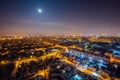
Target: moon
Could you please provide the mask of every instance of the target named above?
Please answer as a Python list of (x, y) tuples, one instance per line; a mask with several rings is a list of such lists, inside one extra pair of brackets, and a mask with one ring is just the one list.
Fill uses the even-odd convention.
[(41, 13), (42, 13), (42, 9), (38, 9), (38, 12)]

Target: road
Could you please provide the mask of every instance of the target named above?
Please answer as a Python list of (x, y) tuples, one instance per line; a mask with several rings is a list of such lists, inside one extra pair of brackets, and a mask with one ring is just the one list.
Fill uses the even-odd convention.
[[(110, 76), (106, 73), (102, 71), (99, 72), (101, 73), (95, 72), (93, 71), (88, 69), (84, 69), (83, 67), (77, 65), (77, 62), (73, 60), (73, 61), (70, 60), (66, 57), (62, 55), (60, 51), (56, 51), (54, 52), (53, 52), (46, 54), (42, 55), (44, 56), (37, 57), (31, 56), (30, 58), (26, 58), (24, 59), (18, 58), (18, 59), (14, 61), (15, 67), (11, 75), (14, 75), (16, 72), (19, 66), (20, 68), (21, 66), (21, 64), (24, 63), (28, 63), (28, 65), (30, 61), (38, 61), (40, 59), (44, 60), (49, 57), (53, 57), (52, 56), (56, 57), (60, 59), (66, 63), (71, 65), (72, 66), (73, 66), (80, 71), (84, 73), (89, 75), (94, 76), (101, 80), (111, 80)], [(37, 74), (44, 75), (44, 70), (40, 70), (42, 71), (38, 71), (34, 76), (39, 75)], [(47, 72), (46, 75), (48, 74)], [(46, 70), (48, 70), (47, 68)]]

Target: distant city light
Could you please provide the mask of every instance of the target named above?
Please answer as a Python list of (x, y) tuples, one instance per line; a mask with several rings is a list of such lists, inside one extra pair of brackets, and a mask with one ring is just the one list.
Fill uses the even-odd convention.
[(82, 58), (84, 58), (86, 56), (82, 54), (81, 57)]
[(100, 60), (100, 63), (103, 63), (103, 60)]
[(100, 76), (100, 75), (94, 72), (91, 74), (97, 77)]

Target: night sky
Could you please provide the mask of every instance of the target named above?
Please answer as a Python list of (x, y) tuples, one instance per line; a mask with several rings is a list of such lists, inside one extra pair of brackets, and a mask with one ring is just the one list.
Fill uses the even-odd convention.
[[(91, 34), (99, 35), (100, 34), (106, 34), (113, 35), (120, 34), (120, 1), (118, 0), (0, 0), (0, 32), (1, 34), (8, 33), (6, 34), (13, 33), (19, 33), (23, 34), (24, 33), (37, 34), (42, 33), (46, 33), (50, 35), (57, 34), (64, 34), (69, 35), (73, 34), (77, 35), (84, 34), (84, 35)], [(42, 9), (42, 12), (40, 13), (39, 14), (38, 9)]]

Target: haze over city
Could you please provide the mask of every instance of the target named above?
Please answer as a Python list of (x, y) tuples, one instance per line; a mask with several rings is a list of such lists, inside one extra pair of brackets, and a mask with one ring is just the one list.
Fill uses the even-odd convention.
[(0, 0), (0, 80), (120, 80), (120, 0)]
[(104, 34), (113, 35), (119, 35), (120, 33), (120, 8), (119, 1), (117, 0), (113, 1), (109, 0), (86, 0), (88, 1), (80, 0), (74, 0), (76, 1), (70, 0), (0, 0), (0, 32), (3, 36), (3, 34), (8, 34), (12, 33), (21, 34), (46, 34), (44, 33), (51, 35), (61, 34), (64, 35), (78, 35), (82, 34), (85, 35), (89, 34), (98, 35)]

